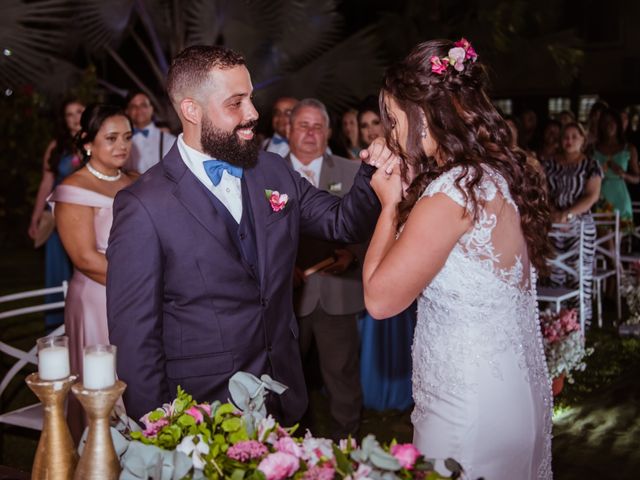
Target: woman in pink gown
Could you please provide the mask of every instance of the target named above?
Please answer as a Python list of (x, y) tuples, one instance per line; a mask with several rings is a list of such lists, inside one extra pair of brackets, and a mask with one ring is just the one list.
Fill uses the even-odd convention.
[[(66, 333), (69, 338), (71, 370), (82, 377), (82, 355), (84, 346), (109, 343), (106, 309), (106, 281), (107, 261), (105, 255), (112, 219), (112, 205), (115, 194), (133, 181), (134, 177), (122, 172), (120, 168), (126, 163), (130, 153), (132, 130), (130, 121), (119, 107), (104, 105), (94, 105), (86, 109), (81, 118), (80, 146), (85, 158), (85, 166), (65, 179), (54, 191), (48, 200), (53, 204), (56, 223), (62, 242), (74, 266), (74, 272), (69, 285), (64, 315)], [(81, 407), (74, 396), (69, 396), (68, 419), (74, 439), (79, 440), (86, 422)]]

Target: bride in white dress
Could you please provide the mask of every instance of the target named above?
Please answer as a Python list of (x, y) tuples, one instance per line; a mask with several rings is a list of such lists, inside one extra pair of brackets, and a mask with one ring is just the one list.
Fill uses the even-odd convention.
[(536, 307), (536, 268), (542, 268), (550, 251), (548, 242), (549, 212), (541, 179), (527, 163), (523, 152), (512, 146), (510, 130), (484, 93), (485, 72), (470, 44), (464, 39), (459, 42), (433, 41), (418, 45), (404, 61), (388, 70), (381, 94), (386, 140), (380, 139), (362, 155), (379, 168), (371, 181), (383, 207), (365, 261), (363, 274), (366, 308), (375, 319), (395, 316), (418, 298), (418, 319), (413, 346), (414, 444), (429, 458), (441, 461), (451, 456), (462, 464), (468, 478), (518, 480), (551, 478), (551, 391)]

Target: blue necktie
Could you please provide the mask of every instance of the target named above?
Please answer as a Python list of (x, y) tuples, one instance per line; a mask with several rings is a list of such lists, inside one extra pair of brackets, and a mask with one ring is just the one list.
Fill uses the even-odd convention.
[(133, 135), (140, 133), (146, 138), (148, 137), (149, 133), (149, 129), (141, 129), (133, 127)]
[(274, 135), (271, 140), (271, 143), (275, 145), (278, 145), (284, 143), (288, 143), (288, 140), (285, 138), (278, 135), (279, 136), (276, 136)]
[(224, 171), (227, 171), (229, 174), (241, 179), (243, 174), (243, 168), (235, 166), (223, 161), (213, 159), (215, 160), (207, 160), (202, 163), (208, 176), (211, 180), (214, 186), (219, 185)]

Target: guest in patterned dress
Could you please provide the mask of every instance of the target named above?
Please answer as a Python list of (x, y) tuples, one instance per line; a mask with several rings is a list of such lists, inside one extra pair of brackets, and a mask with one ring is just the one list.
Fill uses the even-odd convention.
[(640, 182), (640, 168), (639, 168), (636, 148), (625, 141), (622, 123), (619, 113), (612, 109), (607, 109), (601, 113), (598, 125), (598, 134), (594, 152), (594, 159), (598, 162), (604, 173), (601, 190), (601, 197), (598, 207), (604, 211), (619, 211), (622, 228), (626, 230), (633, 230), (633, 216), (631, 198), (627, 183), (636, 185)]
[[(585, 322), (589, 324), (592, 314), (592, 277), (594, 257), (594, 244), (596, 236), (596, 228), (590, 210), (599, 198), (602, 178), (602, 171), (597, 162), (583, 152), (587, 134), (579, 123), (569, 123), (563, 129), (560, 142), (560, 152), (552, 158), (542, 161), (547, 178), (553, 223), (564, 223), (584, 221), (583, 279)], [(554, 285), (577, 286), (576, 281), (562, 270), (552, 269), (550, 280)], [(561, 253), (571, 249), (577, 239), (570, 242), (563, 241), (555, 244), (556, 252)], [(579, 261), (576, 255), (574, 262)]]

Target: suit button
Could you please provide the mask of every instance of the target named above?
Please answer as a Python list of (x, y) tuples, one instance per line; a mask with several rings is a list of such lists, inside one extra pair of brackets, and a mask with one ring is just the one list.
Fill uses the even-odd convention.
[(244, 233), (240, 233), (239, 237), (240, 237), (241, 240), (244, 240), (246, 238), (246, 234)]
[(272, 345), (270, 344), (268, 344), (266, 350), (269, 353), (273, 352), (272, 351)]
[(261, 299), (261, 305), (266, 307), (268, 305), (269, 299), (265, 297), (264, 297), (262, 298)]

